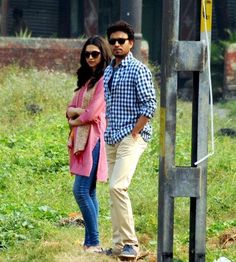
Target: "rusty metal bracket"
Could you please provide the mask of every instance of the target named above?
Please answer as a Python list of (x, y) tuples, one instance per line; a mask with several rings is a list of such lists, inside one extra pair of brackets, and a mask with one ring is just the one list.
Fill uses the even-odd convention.
[(204, 71), (207, 60), (207, 47), (206, 43), (203, 39), (202, 41), (175, 41), (173, 46), (174, 52), (173, 51), (175, 61), (174, 66), (175, 71)]

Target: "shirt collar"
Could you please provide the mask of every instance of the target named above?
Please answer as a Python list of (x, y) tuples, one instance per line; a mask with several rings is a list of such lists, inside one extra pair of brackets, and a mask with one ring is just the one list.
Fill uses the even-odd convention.
[[(132, 61), (133, 57), (133, 56), (131, 52), (130, 51), (124, 59), (122, 59), (122, 60), (119, 66), (119, 67), (123, 66), (127, 66), (129, 63), (131, 59)], [(115, 63), (115, 59), (113, 59), (111, 63), (111, 66), (114, 67)]]

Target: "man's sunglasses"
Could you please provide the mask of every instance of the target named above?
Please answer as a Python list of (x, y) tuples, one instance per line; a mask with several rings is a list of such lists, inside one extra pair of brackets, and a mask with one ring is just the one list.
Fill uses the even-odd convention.
[(91, 58), (99, 58), (97, 57), (101, 54), (100, 53), (99, 51), (95, 51), (89, 52), (90, 51), (85, 51), (85, 57), (88, 58), (91, 56), (93, 57)]
[(115, 44), (117, 41), (119, 45), (123, 45), (126, 41), (127, 40), (129, 39), (127, 38), (110, 38), (112, 39), (108, 39), (110, 40), (108, 41), (110, 45), (115, 45)]

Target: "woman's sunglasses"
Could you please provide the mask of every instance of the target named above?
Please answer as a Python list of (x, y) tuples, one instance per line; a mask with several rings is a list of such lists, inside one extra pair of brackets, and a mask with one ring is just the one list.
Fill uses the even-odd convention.
[(85, 57), (88, 58), (91, 56), (93, 57), (91, 58), (99, 58), (97, 57), (101, 54), (100, 53), (99, 51), (94, 51), (88, 52), (90, 51), (85, 51)]
[(126, 41), (127, 40), (129, 39), (127, 38), (110, 38), (112, 39), (108, 39), (110, 40), (108, 41), (110, 45), (115, 45), (115, 44), (117, 41), (119, 45), (123, 45)]

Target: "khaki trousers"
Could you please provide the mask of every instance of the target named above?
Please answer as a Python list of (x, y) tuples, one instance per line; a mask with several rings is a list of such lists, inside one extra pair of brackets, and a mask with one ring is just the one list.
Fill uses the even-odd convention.
[(141, 136), (135, 139), (130, 134), (120, 142), (116, 144), (112, 145), (106, 145), (107, 156), (108, 160), (109, 184), (110, 200), (111, 216), (113, 232), (113, 247), (120, 249), (126, 244), (133, 245), (138, 245), (138, 241), (135, 232), (133, 215), (131, 203), (128, 193), (128, 188), (135, 171), (138, 161), (148, 144), (143, 140)]

